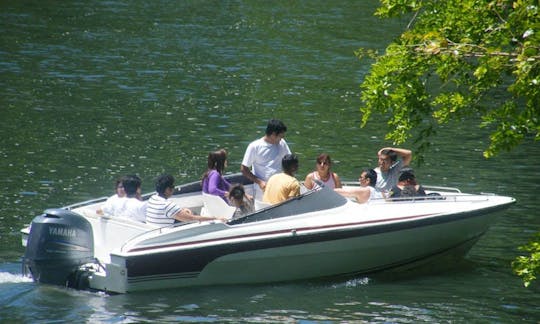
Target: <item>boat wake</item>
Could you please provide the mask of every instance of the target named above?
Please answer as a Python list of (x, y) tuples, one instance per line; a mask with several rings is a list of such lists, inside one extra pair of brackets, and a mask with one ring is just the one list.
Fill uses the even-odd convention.
[(368, 277), (363, 277), (365, 278), (357, 278), (349, 280), (345, 283), (345, 286), (350, 288), (351, 287), (363, 286), (368, 285), (370, 280), (369, 279)]
[(21, 274), (15, 274), (7, 272), (0, 272), (0, 284), (11, 283), (18, 283), (33, 282), (32, 278), (26, 277)]
[(361, 286), (365, 286), (369, 284), (371, 280), (367, 277), (360, 277), (362, 278), (358, 278), (350, 279), (344, 282), (337, 283), (332, 285), (333, 288), (344, 288), (342, 287), (349, 288), (353, 288)]

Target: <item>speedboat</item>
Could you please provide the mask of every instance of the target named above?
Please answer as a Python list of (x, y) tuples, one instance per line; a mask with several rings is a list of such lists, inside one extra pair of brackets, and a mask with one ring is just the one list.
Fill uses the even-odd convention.
[[(221, 199), (201, 193), (200, 181), (177, 186), (171, 199), (180, 206), (190, 208), (196, 213), (230, 218), (227, 222), (208, 221), (159, 227), (132, 220), (98, 215), (97, 211), (105, 201), (104, 197), (60, 208), (48, 209), (34, 219), (30, 225), (22, 230), (23, 244), (26, 248), (22, 264), (24, 273), (40, 283), (116, 293), (190, 286), (266, 283), (366, 274), (424, 263), (437, 257), (451, 252), (463, 256), (494, 222), (499, 213), (515, 202), (515, 198), (490, 194), (466, 194), (455, 188), (426, 187), (427, 196), (402, 199), (374, 199), (362, 204), (342, 196), (321, 184), (312, 190), (303, 190), (301, 195), (278, 204), (269, 205), (256, 201), (254, 213), (238, 218), (231, 218), (234, 210)], [(254, 185), (239, 174), (227, 176), (230, 183), (243, 183), (248, 193)], [(142, 199), (147, 199), (154, 193), (148, 193)], [(345, 186), (355, 185), (346, 181)]]

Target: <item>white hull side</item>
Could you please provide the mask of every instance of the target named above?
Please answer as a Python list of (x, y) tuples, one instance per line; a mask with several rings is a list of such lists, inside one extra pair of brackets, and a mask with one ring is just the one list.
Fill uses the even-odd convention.
[(203, 271), (193, 277), (173, 276), (167, 277), (139, 278), (136, 282), (127, 283), (127, 291), (133, 291), (199, 285), (264, 283), (366, 273), (395, 268), (437, 256), (458, 248), (464, 253), (487, 229), (492, 220), (487, 220), (495, 215), (488, 214), (463, 219), (456, 221), (380, 233), (369, 234), (343, 239), (251, 251), (231, 254), (218, 258), (206, 266)]

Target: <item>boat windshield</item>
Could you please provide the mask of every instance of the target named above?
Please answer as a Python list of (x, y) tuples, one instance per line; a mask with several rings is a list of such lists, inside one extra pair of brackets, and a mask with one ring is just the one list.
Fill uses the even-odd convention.
[(228, 222), (229, 225), (241, 224), (290, 216), (306, 213), (320, 211), (338, 207), (346, 204), (347, 199), (340, 195), (330, 188), (324, 186), (317, 189), (311, 190), (299, 196), (269, 207), (260, 210), (252, 214)]

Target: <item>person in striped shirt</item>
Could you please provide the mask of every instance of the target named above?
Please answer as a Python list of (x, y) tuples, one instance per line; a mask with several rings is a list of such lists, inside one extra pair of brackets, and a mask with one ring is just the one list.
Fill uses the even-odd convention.
[(173, 193), (175, 189), (174, 184), (174, 176), (166, 174), (157, 178), (155, 187), (156, 191), (156, 194), (152, 195), (147, 202), (146, 213), (146, 223), (161, 226), (173, 225), (175, 221), (182, 222), (208, 221), (215, 220), (226, 222), (225, 218), (209, 216), (203, 216), (194, 214), (190, 209), (181, 207), (168, 199)]

